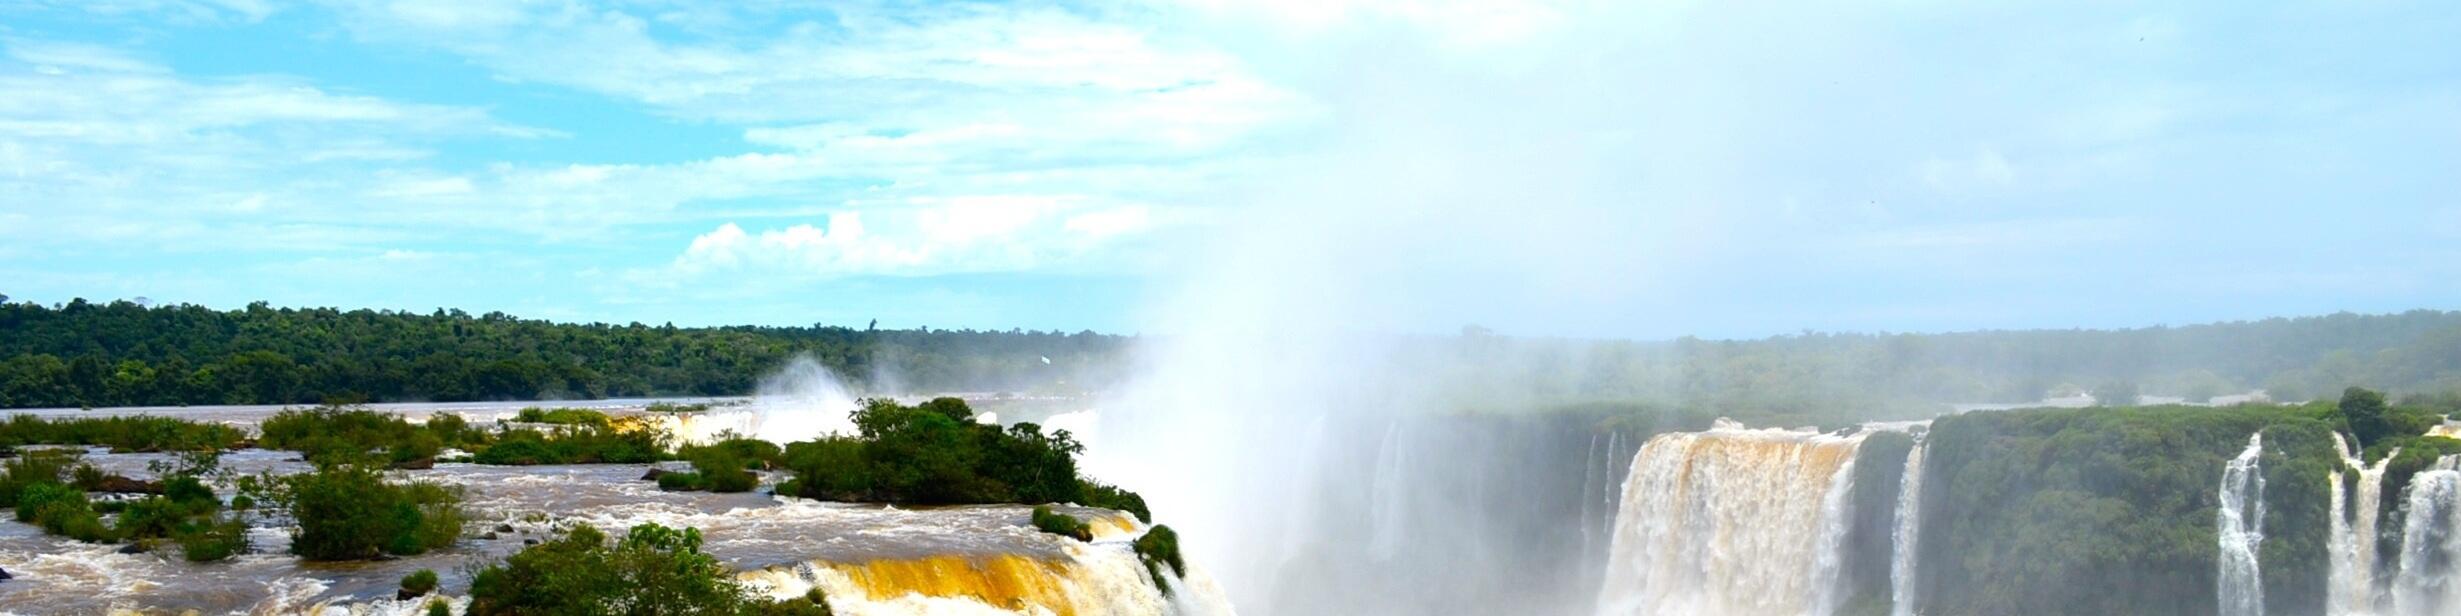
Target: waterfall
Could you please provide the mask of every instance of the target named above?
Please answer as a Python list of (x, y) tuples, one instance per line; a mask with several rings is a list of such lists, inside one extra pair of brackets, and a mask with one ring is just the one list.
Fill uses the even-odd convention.
[(1749, 430), (1723, 420), (1711, 431), (1660, 435), (1640, 446), (1624, 483), (1606, 573), (1598, 598), (1597, 613), (1619, 615), (1690, 614), (1795, 614), (1822, 616), (1834, 607), (1846, 531), (1853, 461), (1864, 437), (1777, 430)]
[(1891, 616), (1915, 616), (1914, 581), (1920, 512), (1920, 496), (1922, 488), (1922, 471), (1926, 440), (1918, 435), (1905, 463), (1894, 516), (1894, 527), (1892, 533), (1892, 557), (1890, 575), (1890, 588), (1892, 603)]
[(1596, 532), (1593, 521), (1597, 516), (1593, 501), (1588, 497), (1597, 485), (1597, 468), (1599, 464), (1599, 446), (1602, 435), (1592, 434), (1587, 454), (1584, 458), (1584, 475), (1580, 495), (1581, 503), (1581, 533), (1582, 537), (1581, 556), (1586, 559), (1594, 552)]
[(2220, 483), (2217, 519), (2219, 547), (2217, 590), (2222, 616), (2262, 616), (2264, 604), (2262, 586), (2257, 555), (2263, 536), (2264, 505), (2263, 501), (2264, 481), (2258, 465), (2262, 450), (2261, 432), (2250, 436), (2248, 447), (2227, 464)]
[[(1600, 531), (1611, 543), (1616, 521), (1616, 510), (1621, 497), (1619, 491), (1621, 483), (1609, 479), (1600, 483), (1597, 500), (1606, 510), (1606, 514), (1602, 515)], [(1612, 464), (1620, 464), (1631, 457), (1623, 454), (1619, 431), (1610, 431), (1608, 437), (1608, 461)]]
[(1378, 457), (1370, 487), (1369, 517), (1372, 527), (1369, 544), (1369, 553), (1376, 562), (1390, 561), (1400, 550), (1405, 528), (1404, 516), (1408, 515), (1411, 504), (1405, 500), (1407, 485), (1404, 475), (1410, 467), (1405, 453), (1401, 422), (1391, 422), (1388, 426), (1378, 450)]
[(2364, 463), (2358, 450), (2336, 431), (2332, 437), (2345, 465), (2355, 471), (2355, 477), (2345, 477), (2345, 472), (2338, 470), (2328, 475), (2330, 504), (2328, 544), (2331, 559), (2326, 613), (2332, 616), (2362, 616), (2375, 613), (2378, 601), (2374, 576), (2377, 563), (2377, 530), (2381, 504), (2382, 484), (2387, 464), (2400, 453), (2397, 449), (2370, 467)]
[(2461, 609), (2461, 580), (2454, 579), (2454, 564), (2461, 556), (2461, 528), (2456, 528), (2457, 518), (2461, 518), (2461, 471), (2456, 471), (2455, 456), (2445, 456), (2430, 470), (2420, 472), (2412, 478), (2407, 494), (2400, 568), (2392, 584), (2394, 605), (2397, 613), (2407, 616), (2416, 615), (2449, 614)]

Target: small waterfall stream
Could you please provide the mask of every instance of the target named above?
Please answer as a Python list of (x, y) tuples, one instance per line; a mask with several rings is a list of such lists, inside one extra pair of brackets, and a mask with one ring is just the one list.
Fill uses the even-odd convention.
[(2220, 483), (2217, 519), (2219, 547), (2217, 588), (2220, 614), (2224, 616), (2262, 616), (2264, 608), (2262, 580), (2259, 569), (2258, 552), (2263, 539), (2264, 483), (2258, 464), (2263, 451), (2261, 433), (2250, 435), (2248, 447), (2227, 464)]
[(2407, 494), (2400, 568), (2390, 586), (2396, 613), (2405, 616), (2446, 615), (2461, 610), (2461, 580), (2454, 579), (2456, 561), (2461, 561), (2461, 528), (2455, 528), (2461, 520), (2461, 469), (2461, 459), (2444, 455), (2430, 470), (2422, 471), (2412, 478)]
[(2348, 467), (2355, 470), (2355, 477), (2346, 477), (2344, 472), (2336, 471), (2328, 475), (2330, 500), (2328, 548), (2331, 558), (2326, 612), (2332, 616), (2365, 616), (2376, 612), (2375, 570), (2377, 561), (2377, 531), (2384, 475), (2388, 464), (2399, 453), (2397, 449), (2371, 466), (2364, 463), (2358, 450), (2336, 431), (2332, 436), (2336, 449)]
[(1890, 590), (1892, 602), (1891, 616), (1912, 616), (1916, 614), (1914, 578), (1917, 562), (1916, 558), (1920, 523), (1920, 496), (1922, 489), (1922, 470), (1926, 443), (1919, 435), (1906, 460), (1894, 516), (1894, 526), (1891, 538)]

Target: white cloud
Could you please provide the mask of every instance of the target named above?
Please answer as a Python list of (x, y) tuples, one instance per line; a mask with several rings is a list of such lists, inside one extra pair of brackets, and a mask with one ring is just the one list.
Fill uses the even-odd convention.
[[(354, 184), (384, 177), (368, 165), (421, 160), (442, 140), (525, 132), (472, 108), (410, 103), (327, 90), (276, 75), (189, 79), (139, 55), (95, 45), (21, 39), (0, 41), (0, 205), (24, 214), (28, 223), (0, 232), (7, 241), (70, 250), (90, 250), (116, 242), (137, 242), (160, 250), (289, 249), (327, 245), (350, 233), (328, 233), (333, 228), (425, 218), (436, 214), (430, 208), (333, 208)], [(390, 189), (416, 188), (427, 193), (450, 192), (450, 184), (402, 185)]]
[[(1306, 125), (1318, 113), (1307, 100), (1252, 74), (1239, 59), (1211, 48), (1166, 42), (1152, 28), (1092, 10), (1033, 6), (832, 6), (827, 12), (777, 12), (765, 5), (642, 6), (585, 2), (437, 6), (384, 2), (333, 2), (343, 24), (364, 41), (454, 53), (510, 82), (552, 84), (624, 99), (676, 118), (738, 127), (752, 151), (681, 161), (637, 164), (501, 165), (467, 177), (469, 192), (438, 193), (376, 187), (358, 194), (390, 203), (495, 208), (484, 223), (555, 237), (588, 237), (606, 229), (642, 223), (806, 215), (818, 210), (859, 210), (874, 223), (892, 218), (926, 237), (994, 237), (1070, 209), (1134, 205), (1158, 211), (1184, 207), (1232, 171), (1270, 154), (1253, 148), (1262, 139)], [(1110, 224), (1108, 235), (1132, 235), (1154, 225)], [(1009, 202), (1007, 195), (1034, 195), (1066, 207)]]
[(1430, 33), (1434, 39), (1447, 44), (1475, 48), (1524, 42), (1566, 25), (1566, 8), (1579, 8), (1579, 3), (1518, 0), (1185, 0), (1181, 3), (1210, 14), (1245, 17), (1264, 21), (1275, 27), (1314, 33), (1344, 28), (1359, 29), (1363, 24), (1398, 23)]
[[(276, 11), (276, 7), (265, 0), (16, 0), (15, 4), (28, 8), (40, 8), (56, 10), (73, 10), (101, 16), (140, 16), (148, 19), (178, 22), (200, 22), (261, 21)], [(0, 3), (0, 8), (7, 8), (7, 3)]]
[(629, 272), (633, 282), (658, 285), (691, 284), (712, 275), (819, 279), (872, 275), (910, 276), (1080, 268), (1111, 269), (1118, 265), (1087, 263), (1087, 259), (1119, 247), (1121, 237), (1156, 227), (1143, 205), (1090, 207), (1070, 197), (1007, 195), (920, 200), (900, 207), (867, 211), (842, 211), (829, 214), (825, 226), (806, 223), (752, 232), (731, 221), (697, 237), (666, 267)]

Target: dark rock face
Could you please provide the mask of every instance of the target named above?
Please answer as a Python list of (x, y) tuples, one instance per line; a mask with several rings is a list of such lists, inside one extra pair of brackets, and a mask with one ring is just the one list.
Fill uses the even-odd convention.
[(434, 467), (436, 460), (432, 457), (429, 457), (395, 463), (390, 467), (397, 470), (428, 470)]
[(643, 480), (650, 481), (654, 481), (665, 475), (672, 473), (663, 469), (652, 467), (640, 478)]
[(7, 572), (4, 568), (0, 568), (0, 581), (8, 580), (13, 578), (13, 576)]
[(103, 478), (94, 491), (110, 493), (159, 495), (163, 493), (163, 485), (159, 482), (151, 482), (138, 480), (118, 475), (111, 475)]
[(416, 592), (406, 589), (397, 589), (397, 600), (406, 601), (424, 595), (425, 593)]

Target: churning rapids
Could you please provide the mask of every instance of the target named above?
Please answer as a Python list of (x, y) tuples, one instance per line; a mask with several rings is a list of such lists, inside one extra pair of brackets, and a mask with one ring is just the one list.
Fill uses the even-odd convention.
[[(1787, 615), (1946, 614), (1925, 606), (1955, 565), (1926, 562), (1943, 538), (1928, 535), (1954, 477), (1929, 422), (1874, 423), (1837, 431), (1753, 428), (1722, 420), (1706, 431), (1651, 433), (1570, 424), (1404, 416), (1314, 428), (1363, 445), (1312, 480), (1275, 520), (1309, 528), (1284, 538), (1190, 536), (1271, 551), (1272, 595), (1242, 595), (1244, 578), (1215, 581), (1205, 569), (1255, 567), (1250, 553), (1192, 551), (1188, 576), (1160, 592), (1127, 544), (1149, 527), (1117, 511), (1062, 508), (1094, 523), (1096, 541), (1084, 544), (1033, 530), (1024, 506), (915, 509), (827, 503), (753, 493), (664, 492), (640, 478), (650, 465), (493, 467), (451, 463), (407, 474), (467, 488), (474, 535), (455, 548), (412, 558), (340, 565), (307, 564), (285, 554), (286, 528), (262, 519), (250, 534), (257, 553), (203, 565), (45, 536), (26, 524), (0, 523), (0, 565), (17, 578), (0, 583), (0, 614), (141, 612), (411, 614), (426, 603), (391, 600), (397, 579), (422, 567), (442, 573), (446, 590), (466, 588), (470, 565), (503, 557), (568, 522), (616, 529), (649, 522), (704, 530), (708, 548), (749, 584), (783, 597), (821, 588), (843, 614), (1232, 614), (1234, 598), (1249, 613), (1426, 613), (1452, 604), (1454, 613)], [(2335, 616), (2429, 616), (2461, 613), (2461, 457), (2446, 456), (2391, 486), (2386, 467), (2399, 452), (2370, 457), (2334, 433), (2323, 537), (2323, 613)], [(2268, 543), (2280, 540), (2279, 483), (2267, 474), (2295, 448), (2261, 432), (2246, 435), (2200, 482), (2213, 509), (2209, 598), (2217, 614), (2283, 614), (2268, 596)], [(683, 441), (729, 432), (788, 439), (844, 428), (792, 410), (850, 403), (825, 390), (681, 415), (650, 415)], [(1006, 414), (1073, 430), (1101, 457), (1100, 416), (1086, 409), (1043, 409)], [(481, 423), (512, 416), (518, 405), (380, 405), (416, 421), (447, 410)], [(244, 450), (222, 458), (235, 473), (304, 471), (293, 452)], [(143, 478), (162, 455), (95, 452), (87, 458), (107, 472)], [(222, 407), (151, 411), (246, 426), (278, 409)], [(1429, 473), (1449, 457), (1499, 469)], [(640, 403), (583, 403), (616, 413), (637, 413)], [(1170, 519), (1174, 502), (1157, 501), (1157, 515)], [(1503, 481), (1534, 469), (1543, 480)]]

